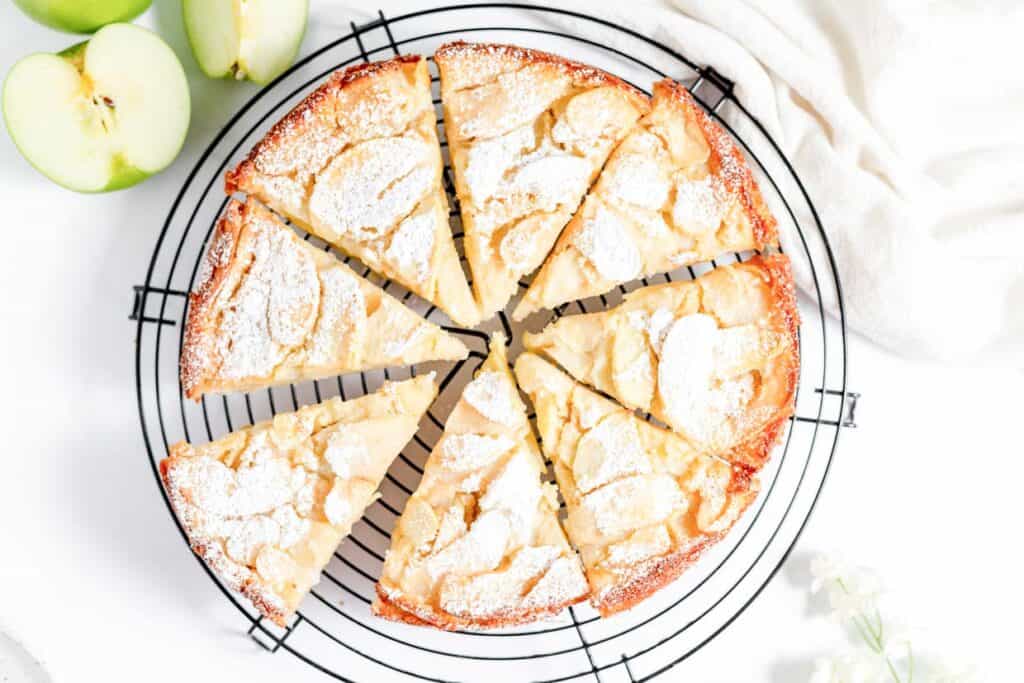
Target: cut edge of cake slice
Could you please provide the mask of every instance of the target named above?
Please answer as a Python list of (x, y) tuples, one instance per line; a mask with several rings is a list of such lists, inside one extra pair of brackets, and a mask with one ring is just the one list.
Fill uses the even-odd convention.
[(593, 387), (630, 409), (652, 414), (700, 451), (714, 454), (757, 471), (766, 463), (793, 413), (800, 368), (799, 315), (789, 258), (782, 254), (772, 254), (721, 266), (693, 280), (678, 281), (639, 288), (628, 293), (620, 305), (594, 313), (565, 316), (551, 323), (540, 332), (524, 334), (524, 347), (551, 360), (579, 381)]
[(567, 506), (566, 532), (582, 558), (591, 590), (591, 604), (605, 617), (629, 608), (669, 585), (729, 531), (756, 496), (760, 485), (749, 469), (695, 451), (675, 434), (649, 423), (579, 383), (534, 353), (524, 353), (516, 360), (515, 373), (521, 387), (533, 402), (545, 455), (552, 461), (559, 488)]
[(685, 87), (669, 78), (654, 83), (651, 111), (618, 146), (512, 314), (519, 321), (536, 311), (606, 293), (621, 284), (715, 258), (724, 253), (757, 250), (778, 245), (777, 222), (769, 209), (740, 148), (726, 130), (701, 107)]
[(421, 482), (408, 501), (394, 530), (372, 608), (374, 614), (391, 620), (446, 629), (487, 629), (526, 623), (549, 616), (585, 598), (589, 590), (577, 556), (568, 543), (558, 519), (557, 493), (553, 484), (542, 482), (545, 466), (508, 364), (504, 336), (493, 335), (489, 355), (465, 390), (445, 423), (445, 430), (426, 463)]
[(614, 146), (649, 108), (648, 98), (636, 88), (604, 71), (541, 51), (507, 45), (457, 42), (443, 45), (433, 55), (440, 72), (446, 134), (465, 237), (463, 242), (472, 277), (473, 291), (483, 320), (504, 308), (518, 290), (520, 281), (539, 267), (578, 206)]
[(225, 173), (226, 193), (244, 192), (254, 196), (290, 220), (445, 311), (455, 323), (469, 327), (479, 322), (479, 315), (456, 249), (448, 219), (448, 202), (443, 186), (443, 165), (426, 61), (419, 55), (401, 55), (388, 60), (351, 66), (335, 73), (270, 129), (236, 168)]
[(186, 396), (197, 401), (204, 393), (242, 391), (353, 372), (439, 360), (460, 360), (469, 353), (462, 341), (423, 318), (327, 252), (303, 240), (271, 212), (251, 198), (244, 203), (231, 200), (215, 228), (194, 289), (190, 294), (180, 365), (180, 383)]
[(249, 599), (261, 614), (284, 628), (303, 598), (318, 581), (322, 570), (365, 509), (380, 496), (376, 491), (391, 464), (415, 433), (422, 417), (437, 394), (433, 372), (409, 380), (385, 383), (377, 392), (346, 401), (336, 397), (230, 433), (211, 443), (195, 446), (183, 441), (173, 445), (158, 467), (168, 499), (193, 549), (223, 585)]

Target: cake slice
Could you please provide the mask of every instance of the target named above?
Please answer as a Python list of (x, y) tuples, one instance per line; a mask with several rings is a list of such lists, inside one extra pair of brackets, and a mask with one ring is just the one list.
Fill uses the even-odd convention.
[(446, 629), (499, 627), (531, 621), (555, 613), (587, 596), (587, 585), (577, 557), (569, 545), (557, 519), (558, 503), (554, 485), (540, 481), (545, 467), (508, 365), (503, 336), (492, 337), (490, 354), (454, 408), (445, 425), (444, 432), (427, 461), (421, 483), (407, 503), (395, 529), (373, 605), (374, 614), (391, 619)]
[(652, 110), (614, 151), (600, 176), (512, 315), (518, 321), (535, 311), (608, 292), (621, 283), (666, 272), (730, 252), (765, 248), (778, 242), (776, 222), (765, 203), (739, 148), (721, 127), (706, 114), (682, 85), (667, 79), (654, 83)]
[(729, 530), (757, 494), (758, 484), (747, 469), (696, 451), (689, 443), (667, 430), (656, 427), (578, 383), (535, 354), (525, 353), (518, 358), (514, 369), (520, 386), (534, 404), (544, 454), (552, 461), (556, 478), (569, 513), (565, 527), (572, 544), (579, 550), (591, 590), (591, 603), (604, 617), (629, 608), (669, 584)]
[(434, 54), (440, 73), (446, 132), (465, 235), (465, 253), (471, 269), (474, 292), (484, 320), (503, 308), (518, 289), (519, 280), (539, 267), (615, 145), (649, 108), (646, 96), (622, 81), (602, 71), (543, 52), (503, 45), (457, 43), (445, 44)]
[(792, 412), (799, 369), (798, 315), (788, 257), (778, 254), (720, 267), (692, 281), (681, 281), (640, 288), (626, 295), (623, 304), (603, 312), (562, 317), (538, 334), (525, 334), (525, 348), (548, 356), (576, 378), (619, 400), (626, 407), (651, 413), (701, 451), (720, 455), (734, 462), (757, 470), (766, 462)]
[(395, 281), (444, 310), (458, 325), (471, 326), (478, 322), (478, 314), (456, 251), (448, 221), (448, 205), (442, 185), (442, 161), (426, 62), (419, 56), (400, 56), (387, 61), (353, 66), (332, 76), (273, 127), (240, 164), (226, 176), (226, 192), (247, 192), (385, 277)]
[(226, 587), (244, 594), (263, 615), (284, 627), (305, 595), (312, 589), (337, 547), (369, 505), (378, 497), (376, 490), (393, 460), (416, 432), (419, 421), (437, 394), (432, 373), (401, 382), (387, 383), (375, 393), (347, 401), (335, 398), (235, 431), (216, 441), (196, 446), (183, 442), (173, 445), (159, 469), (172, 506), (193, 548)]
[(216, 227), (204, 263), (204, 272), (190, 297), (180, 365), (181, 385), (187, 397), (197, 400), (206, 392), (248, 391), (258, 388), (364, 370), (436, 360), (464, 359), (468, 351), (461, 341), (419, 316), (332, 256), (304, 241), (266, 209), (251, 199), (244, 204), (231, 200)]

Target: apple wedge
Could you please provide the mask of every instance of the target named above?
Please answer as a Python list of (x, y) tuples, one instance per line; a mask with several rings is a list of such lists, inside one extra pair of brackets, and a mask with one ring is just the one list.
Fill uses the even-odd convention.
[(129, 24), (111, 24), (99, 30), (91, 39), (57, 54), (35, 54), (18, 61), (9, 73), (3, 87), (2, 108), (8, 131), (20, 152), (33, 166), (56, 183), (79, 192), (104, 192), (128, 187), (167, 167), (181, 151), (190, 119), (190, 95), (184, 71), (173, 51), (154, 32)]
[(59, 30), (74, 33), (91, 33), (108, 24), (116, 22), (128, 22), (146, 10), (151, 5), (151, 0), (14, 0), (15, 4), (33, 19), (44, 25)]
[(297, 54), (305, 29), (308, 10), (308, 0), (183, 0), (184, 21), (193, 53), (204, 73), (215, 78), (231, 75), (239, 79), (247, 78), (259, 84), (266, 84), (289, 67)]

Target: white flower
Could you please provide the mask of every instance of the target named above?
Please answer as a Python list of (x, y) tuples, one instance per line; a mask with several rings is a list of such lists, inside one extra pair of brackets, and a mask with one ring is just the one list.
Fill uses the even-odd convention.
[(848, 564), (837, 554), (822, 554), (811, 559), (810, 570), (812, 577), (811, 592), (816, 593), (823, 587), (843, 578), (848, 574)]
[(897, 660), (912, 654), (912, 641), (920, 634), (916, 629), (912, 630), (904, 623), (900, 621), (887, 621), (882, 638), (882, 646), (884, 654), (892, 660)]
[(871, 615), (877, 610), (878, 600), (882, 592), (881, 583), (876, 574), (867, 570), (854, 570), (828, 584), (828, 595), (830, 606), (833, 611), (833, 617), (842, 620), (849, 619), (862, 615)]
[(863, 650), (858, 650), (853, 654), (849, 654), (837, 657), (818, 659), (808, 683), (879, 683), (884, 680), (884, 670), (882, 661), (878, 658)]

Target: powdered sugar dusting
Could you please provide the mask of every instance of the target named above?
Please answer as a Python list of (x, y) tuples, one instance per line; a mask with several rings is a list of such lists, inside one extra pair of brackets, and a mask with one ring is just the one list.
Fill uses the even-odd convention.
[(491, 436), (469, 433), (446, 435), (440, 446), (441, 450), (440, 465), (455, 472), (463, 473), (490, 467), (498, 457), (510, 450), (516, 444), (513, 440), (505, 436)]
[[(319, 318), (312, 337), (308, 358), (308, 362), (313, 365), (337, 363), (346, 355), (353, 354), (362, 347), (366, 324), (366, 302), (357, 276), (346, 268), (340, 266), (323, 270), (320, 274), (321, 293)], [(359, 362), (359, 357), (351, 357), (348, 365), (355, 367)]]
[(725, 212), (724, 192), (715, 176), (709, 175), (699, 180), (691, 180), (684, 178), (677, 180), (675, 187), (675, 198), (672, 208), (672, 220), (677, 228), (685, 233), (700, 235), (717, 231)]
[(604, 279), (615, 281), (625, 281), (632, 280), (640, 274), (642, 263), (639, 252), (628, 230), (614, 213), (599, 203), (592, 216), (583, 219), (581, 228), (573, 237), (573, 243)]
[(432, 189), (435, 179), (430, 163), (432, 151), (421, 139), (403, 137), (372, 139), (351, 147), (337, 157), (318, 175), (309, 203), (310, 214), (315, 223), (325, 226), (338, 235), (343, 235), (362, 241), (374, 240), (388, 233), (413, 210), (423, 196)]
[(496, 195), (506, 173), (525, 152), (536, 146), (536, 136), (532, 125), (525, 125), (514, 129), (503, 135), (478, 141), (469, 148), (464, 174), (464, 178), (469, 191), (469, 198), (481, 204)]
[[(407, 504), (386, 561), (378, 591), (396, 605), (425, 621), (450, 628), (455, 625), (471, 627), (509, 623), (556, 610), (583, 597), (588, 589), (578, 561), (565, 540), (557, 520), (558, 497), (551, 484), (542, 482), (541, 459), (528, 435), (530, 429), (507, 372), (483, 370), (466, 388), (425, 468), (421, 484)], [(484, 367), (493, 367), (495, 356), (504, 363), (504, 340), (499, 336), (491, 339), (492, 355)], [(490, 422), (481, 426), (479, 416), (463, 410), (466, 404)]]
[(522, 421), (523, 416), (514, 404), (513, 399), (512, 389), (506, 376), (499, 372), (491, 371), (483, 371), (465, 388), (462, 398), (487, 419), (508, 426), (515, 426)]
[(665, 408), (666, 415), (673, 426), (701, 443), (719, 443), (718, 434), (728, 419), (737, 416), (753, 396), (752, 378), (726, 379), (713, 387), (716, 370), (716, 349), (719, 345), (720, 331), (714, 318), (703, 314), (695, 314), (677, 319), (666, 335), (660, 357), (658, 371), (658, 390)]
[(640, 435), (636, 425), (627, 414), (612, 413), (602, 419), (581, 437), (576, 447), (576, 454), (573, 464), (574, 481), (581, 493), (586, 493), (626, 476), (651, 473), (651, 467), (640, 441)]
[(669, 183), (656, 159), (638, 154), (628, 154), (618, 158), (601, 177), (601, 187), (612, 198), (623, 203), (635, 205), (654, 211), (659, 211), (667, 201), (670, 189)]
[(220, 374), (229, 379), (266, 376), (282, 361), (291, 347), (301, 342), (314, 323), (319, 299), (319, 284), (313, 259), (294, 243), (294, 234), (263, 221), (249, 221), (246, 244), (251, 250), (252, 262), (235, 292), (225, 291), (220, 293), (223, 311), (217, 345), (221, 361)]
[[(170, 457), (161, 463), (161, 473), (171, 502), (194, 548), (227, 585), (251, 598), (259, 610), (281, 624), (306, 592), (317, 582), (321, 569), (352, 522), (372, 499), (381, 474), (373, 474), (375, 481), (360, 478), (369, 455), (350, 429), (362, 423), (333, 421), (335, 400), (280, 415), (270, 420), (228, 435), (220, 441), (197, 447), (182, 443), (172, 447)], [(394, 392), (423, 382), (419, 379), (390, 386)], [(368, 403), (371, 413), (397, 410)], [(317, 444), (326, 442), (324, 454), (316, 458)], [(339, 525), (330, 530), (323, 525), (324, 518)], [(333, 430), (327, 438), (319, 438), (323, 430)]]
[(416, 282), (422, 283), (427, 281), (431, 274), (431, 259), (434, 251), (435, 237), (435, 215), (429, 211), (408, 217), (401, 222), (391, 238), (391, 242), (384, 256), (400, 272), (409, 274)]

